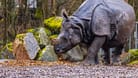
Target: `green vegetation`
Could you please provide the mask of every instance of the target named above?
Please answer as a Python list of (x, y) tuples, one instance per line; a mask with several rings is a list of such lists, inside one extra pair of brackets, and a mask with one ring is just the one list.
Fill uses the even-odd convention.
[[(40, 34), (38, 33), (39, 31), (42, 27), (39, 28), (31, 29), (26, 30), (28, 31), (27, 32), (33, 33), (36, 37), (37, 36)], [(52, 34), (50, 30), (46, 28), (44, 28), (47, 35), (50, 36), (52, 35), (50, 34)]]
[(40, 42), (39, 35), (39, 29), (38, 28), (36, 29), (28, 29), (27, 32), (33, 33), (34, 36), (38, 42)]
[(136, 63), (138, 64), (138, 62), (135, 61), (138, 61), (138, 49), (132, 49), (130, 50), (129, 51), (130, 55), (129, 56), (129, 63), (131, 64), (135, 64), (133, 63), (137, 64)]
[(23, 41), (25, 34), (17, 34), (16, 37), (18, 39), (23, 42)]
[(136, 61), (132, 61), (131, 63), (128, 64), (131, 65), (138, 65), (138, 60), (134, 60)]
[(35, 60), (40, 60), (40, 59), (43, 55), (46, 49), (47, 48), (44, 48), (38, 52), (36, 58), (35, 56)]
[(43, 17), (42, 10), (38, 8), (37, 10), (36, 8), (36, 12), (34, 16), (39, 19)]
[(6, 47), (9, 52), (13, 52), (13, 43), (11, 42), (7, 44), (6, 43)]
[(8, 52), (12, 52), (13, 50), (13, 44), (14, 43), (10, 42), (8, 43), (2, 48), (0, 52), (3, 52), (4, 50), (8, 50)]
[[(26, 30), (28, 31), (27, 32), (33, 33), (33, 34), (38, 42), (39, 43), (40, 42), (39, 31), (42, 27), (39, 28), (31, 29)], [(47, 36), (51, 36), (51, 34), (52, 34), (50, 30), (46, 28), (44, 28), (45, 30), (45, 34), (46, 32)]]
[(1, 49), (0, 50), (0, 58), (3, 59), (13, 59), (14, 57), (12, 51), (13, 53), (13, 44), (14, 43), (10, 42), (8, 43)]
[(54, 35), (52, 35), (48, 38), (50, 38), (50, 40), (57, 38), (58, 35), (56, 34)]
[(130, 49), (127, 54), (128, 55), (124, 57), (122, 61), (123, 63), (131, 65), (133, 64), (137, 64), (138, 66), (138, 49)]
[(63, 20), (62, 17), (52, 17), (44, 20), (45, 27), (51, 31), (53, 36), (53, 34), (58, 34), (60, 31), (62, 20)]

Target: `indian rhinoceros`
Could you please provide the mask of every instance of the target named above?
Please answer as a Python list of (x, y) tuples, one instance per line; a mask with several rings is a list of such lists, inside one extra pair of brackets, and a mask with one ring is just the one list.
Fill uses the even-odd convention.
[(110, 55), (109, 50), (110, 48), (114, 48), (113, 55), (113, 59), (115, 63), (119, 61), (118, 59), (121, 54), (123, 48), (127, 41), (129, 37), (132, 33), (135, 27), (135, 14), (133, 8), (127, 3), (123, 0), (85, 0), (79, 8), (70, 16), (68, 16), (65, 10), (62, 12), (62, 16), (64, 19), (62, 23), (62, 26), (61, 31), (57, 39), (57, 44), (54, 45), (56, 53), (62, 53), (66, 52), (71, 49), (77, 45), (81, 45), (79, 46), (84, 47), (88, 50), (85, 60), (84, 58), (84, 63), (91, 64), (96, 64), (98, 63), (97, 54), (100, 48), (101, 48), (104, 50), (104, 54), (105, 54), (104, 60), (106, 64), (110, 64)]

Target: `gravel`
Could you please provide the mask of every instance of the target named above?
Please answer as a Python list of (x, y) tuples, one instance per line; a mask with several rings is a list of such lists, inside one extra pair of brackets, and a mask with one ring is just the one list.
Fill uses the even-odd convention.
[(138, 78), (138, 68), (136, 67), (119, 66), (108, 66), (98, 65), (92, 66), (76, 65), (68, 65), (65, 64), (61, 65), (50, 65), (46, 66), (48, 65), (42, 66), (0, 66), (0, 78)]

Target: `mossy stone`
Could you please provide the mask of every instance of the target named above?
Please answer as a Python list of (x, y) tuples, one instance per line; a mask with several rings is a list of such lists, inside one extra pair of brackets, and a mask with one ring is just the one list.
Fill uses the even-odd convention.
[(64, 18), (60, 17), (56, 16), (57, 17), (51, 17), (47, 19), (44, 20), (45, 27), (49, 29), (50, 29), (50, 31), (54, 34), (55, 34), (59, 33), (63, 19)]

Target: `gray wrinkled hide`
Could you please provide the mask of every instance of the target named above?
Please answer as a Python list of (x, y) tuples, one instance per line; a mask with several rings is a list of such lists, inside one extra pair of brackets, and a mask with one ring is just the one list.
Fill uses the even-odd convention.
[[(85, 0), (84, 2), (79, 8), (73, 15), (74, 16), (84, 20), (88, 20), (90, 21), (91, 19), (92, 30), (94, 34), (102, 36), (103, 35), (107, 35), (111, 38), (113, 34), (112, 32), (114, 32), (118, 33), (119, 31), (119, 29), (124, 28), (125, 26), (131, 24), (128, 22), (134, 21), (135, 15), (133, 10), (132, 7), (125, 2), (123, 1), (125, 0)], [(121, 28), (117, 29), (117, 30), (111, 29), (110, 25), (112, 24), (115, 24), (116, 27), (114, 28), (118, 28), (119, 27)], [(131, 27), (129, 32), (133, 32), (132, 31), (134, 27)], [(123, 32), (125, 33), (128, 31)], [(126, 30), (128, 30), (127, 27)], [(121, 27), (119, 26), (121, 26), (123, 27)]]

